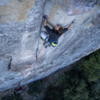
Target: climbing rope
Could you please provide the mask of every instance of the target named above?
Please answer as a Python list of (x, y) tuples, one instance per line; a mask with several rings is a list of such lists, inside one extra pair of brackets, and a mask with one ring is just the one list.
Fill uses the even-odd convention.
[[(39, 48), (39, 40), (41, 31), (42, 25), (42, 19), (40, 25), (40, 30), (38, 34), (38, 39), (36, 52), (36, 59), (32, 66), (32, 67), (36, 66), (37, 60), (38, 62), (38, 57), (40, 53), (41, 52), (44, 45), (41, 46), (40, 51)], [(45, 4), (44, 2), (43, 11), (42, 16), (44, 14), (44, 10)], [(31, 72), (35, 69), (33, 69), (29, 72)], [(40, 15), (40, 17), (41, 17), (41, 16)], [(39, 52), (38, 53), (38, 51), (39, 51)]]
[[(36, 59), (32, 66), (32, 67), (36, 66), (38, 58), (39, 55), (42, 50), (42, 49), (44, 45), (42, 45), (38, 53), (37, 54)], [(34, 69), (31, 69), (33, 70), (30, 70), (31, 73)]]
[[(38, 39), (36, 52), (36, 60), (34, 64), (32, 65), (35, 66), (36, 65), (38, 57), (39, 54), (41, 50), (40, 48), (40, 51), (39, 50), (39, 40), (41, 31), (42, 25), (42, 20), (41, 18), (40, 29), (40, 30), (38, 34)], [(43, 8), (43, 13), (44, 13), (45, 2)], [(41, 48), (43, 48), (43, 44), (42, 47)], [(42, 18), (41, 15), (40, 17)], [(38, 50), (39, 52), (38, 54)], [(42, 14), (42, 15), (43, 15), (44, 14)]]
[(36, 57), (36, 59), (32, 66), (34, 67), (36, 65), (38, 58), (39, 55), (42, 50), (42, 49), (44, 45), (42, 45)]
[[(39, 40), (42, 27), (42, 20), (41, 18), (40, 29), (40, 30), (38, 34), (38, 39), (36, 52), (36, 60), (37, 58), (37, 57), (39, 49)], [(43, 11), (42, 16), (44, 14), (44, 10), (45, 4), (44, 2)], [(40, 17), (42, 18), (41, 15)], [(37, 62), (36, 61), (36, 63), (37, 63)]]

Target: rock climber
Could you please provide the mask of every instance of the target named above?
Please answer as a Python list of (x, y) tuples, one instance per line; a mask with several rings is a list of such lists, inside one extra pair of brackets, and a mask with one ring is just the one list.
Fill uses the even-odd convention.
[(58, 40), (61, 35), (71, 28), (71, 27), (75, 20), (73, 20), (69, 26), (67, 27), (69, 28), (63, 28), (62, 26), (58, 25), (55, 26), (54, 29), (50, 29), (47, 25), (47, 15), (43, 15), (44, 21), (43, 25), (49, 35), (49, 38), (45, 32), (41, 32), (41, 38), (45, 40), (45, 43), (44, 44), (46, 49), (48, 45), (51, 46), (55, 47), (58, 43)]

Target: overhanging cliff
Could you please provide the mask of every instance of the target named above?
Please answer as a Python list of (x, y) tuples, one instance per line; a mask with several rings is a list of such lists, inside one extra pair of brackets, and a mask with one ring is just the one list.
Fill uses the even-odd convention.
[[(100, 48), (100, 4), (99, 0), (89, 0), (88, 2), (84, 0), (78, 0), (80, 1), (74, 0), (62, 0), (62, 2), (58, 0), (45, 0), (32, 0), (3, 0), (5, 1), (0, 0), (0, 91), (2, 91), (11, 88), (16, 87), (20, 84), (21, 85), (26, 84), (31, 82), (45, 77), (49, 75), (59, 69), (69, 65)], [(48, 22), (54, 26), (58, 24), (62, 25), (63, 27), (68, 26), (73, 19), (77, 19), (71, 29), (61, 36), (59, 40), (59, 44), (54, 48), (51, 47), (47, 49), (43, 48), (39, 55), (38, 60), (35, 66), (33, 66), (36, 58), (36, 52), (38, 44), (39, 44), (39, 48), (41, 48), (43, 42), (39, 37), (39, 33), (44, 30), (43, 26), (41, 30), (42, 15), (43, 13), (48, 15)]]

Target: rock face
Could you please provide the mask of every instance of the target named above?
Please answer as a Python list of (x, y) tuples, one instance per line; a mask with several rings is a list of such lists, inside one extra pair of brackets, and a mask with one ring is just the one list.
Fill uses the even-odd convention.
[[(99, 0), (61, 0), (63, 1), (58, 1), (58, 2), (61, 6), (67, 13), (69, 15), (74, 15), (81, 14), (89, 12), (93, 10), (94, 6), (98, 1), (99, 3)], [(66, 7), (66, 5), (67, 5), (67, 6)]]
[(23, 20), (27, 19), (27, 14), (29, 10), (33, 5), (34, 4), (34, 0), (12, 0), (14, 1), (10, 0), (3, 0), (5, 1), (0, 0), (0, 15), (1, 19), (0, 17), (0, 23), (16, 22), (25, 21)]
[[(86, 2), (86, 0), (72, 0), (70, 3), (70, 0), (62, 0), (62, 2), (57, 0), (46, 0), (13, 0), (15, 1), (9, 0), (0, 0), (0, 91), (2, 91), (11, 88), (16, 87), (19, 85), (27, 84), (31, 82), (45, 77), (49, 75), (57, 70), (75, 62), (76, 61), (100, 48), (100, 8), (99, 1), (95, 0), (87, 3), (88, 4), (83, 6), (81, 2), (84, 1), (84, 5)], [(43, 26), (41, 29), (42, 15), (43, 13), (48, 15), (48, 24), (52, 28), (57, 24), (59, 24), (63, 26), (63, 27), (67, 27), (71, 22), (73, 19), (77, 19), (76, 20), (74, 24), (70, 30), (69, 30), (59, 38), (59, 44), (54, 48), (51, 47), (46, 49), (43, 47), (41, 51), (38, 56), (38, 60), (36, 64), (35, 60), (36, 62), (36, 51), (38, 46), (39, 50), (44, 42), (39, 38), (40, 31), (44, 31), (44, 30)], [(91, 13), (85, 6), (90, 5)], [(80, 9), (76, 7), (84, 7)], [(76, 5), (80, 4), (80, 6), (75, 7), (77, 6)], [(73, 12), (69, 14), (70, 10), (71, 11)], [(93, 4), (89, 4), (93, 2)], [(83, 12), (82, 10), (84, 8)]]

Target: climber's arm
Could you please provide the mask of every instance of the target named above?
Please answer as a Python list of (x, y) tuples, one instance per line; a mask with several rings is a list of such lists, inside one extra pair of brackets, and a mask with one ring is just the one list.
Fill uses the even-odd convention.
[(44, 27), (49, 34), (51, 30), (47, 25), (47, 19), (44, 19), (44, 25), (43, 23)]
[(64, 28), (63, 30), (63, 34), (64, 33), (70, 29), (73, 23), (72, 23), (67, 27), (69, 28)]
[(75, 21), (75, 18), (68, 27), (68, 30), (71, 28)]
[(63, 33), (64, 33), (71, 28), (74, 22), (75, 22), (75, 18), (68, 27), (69, 28), (64, 28)]
[(64, 33), (70, 29), (73, 24), (72, 22), (68, 27), (69, 28), (64, 28), (63, 30), (63, 34)]
[(71, 28), (75, 21), (75, 18), (68, 27), (69, 28), (64, 28), (64, 32), (65, 32)]
[(44, 24), (43, 22), (44, 28), (47, 24), (47, 19), (44, 19)]
[(48, 33), (51, 33), (51, 29), (47, 26), (47, 16), (45, 15), (43, 15), (44, 21), (43, 26), (44, 24), (44, 27)]
[(47, 16), (45, 15), (43, 15), (44, 21), (43, 26), (45, 27), (47, 24)]
[(68, 30), (72, 27), (73, 23), (72, 23), (68, 26)]

